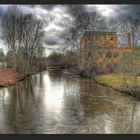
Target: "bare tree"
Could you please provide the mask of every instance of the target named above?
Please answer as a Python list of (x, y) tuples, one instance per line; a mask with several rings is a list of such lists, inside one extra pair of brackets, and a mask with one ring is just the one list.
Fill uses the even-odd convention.
[[(42, 23), (39, 21), (38, 21), (31, 16), (33, 15), (28, 15), (23, 17), (23, 26), (21, 26), (22, 34), (22, 42), (22, 46), (19, 46), (22, 48), (21, 51), (20, 51), (23, 56), (24, 60), (26, 60), (27, 63), (26, 68), (26, 72), (28, 72), (31, 68), (34, 58), (35, 60), (38, 56), (39, 58), (43, 53), (44, 48), (43, 47), (42, 45), (44, 34), (42, 27)], [(20, 40), (18, 41), (20, 42)], [(21, 44), (21, 43), (18, 43), (20, 44)]]
[(105, 29), (107, 29), (106, 21), (104, 17), (95, 9), (91, 12), (85, 12), (81, 13), (73, 20), (66, 19), (66, 24), (70, 25), (69, 26), (69, 28), (67, 28), (63, 35), (63, 37), (65, 41), (65, 42), (63, 43), (68, 44), (66, 47), (68, 47), (68, 45), (72, 48), (74, 48), (74, 49), (79, 51), (79, 47), (81, 38), (85, 31), (86, 30), (95, 31), (99, 31)]
[(3, 38), (6, 43), (8, 47), (8, 51), (11, 52), (11, 56), (12, 54), (14, 59), (13, 61), (15, 62), (13, 66), (17, 68), (17, 70), (21, 71), (21, 73), (26, 74), (31, 70), (34, 60), (35, 59), (43, 54), (43, 48), (42, 44), (44, 36), (43, 26), (42, 23), (31, 14), (26, 15), (21, 13), (17, 6), (10, 6), (8, 10), (2, 17), (1, 23), (2, 29), (2, 34)]
[(16, 6), (12, 6), (11, 8), (10, 6), (8, 10), (1, 18), (2, 34), (2, 37), (3, 39), (6, 43), (8, 47), (8, 51), (9, 50), (13, 51), (13, 59), (15, 60), (13, 60), (15, 63), (14, 65), (16, 66), (16, 46), (15, 48), (16, 44), (15, 46), (16, 42), (16, 32), (17, 22), (16, 18), (18, 11), (17, 13), (17, 8)]
[(108, 18), (107, 22), (108, 30), (118, 31), (118, 30), (120, 26), (120, 22), (117, 20), (113, 18)]

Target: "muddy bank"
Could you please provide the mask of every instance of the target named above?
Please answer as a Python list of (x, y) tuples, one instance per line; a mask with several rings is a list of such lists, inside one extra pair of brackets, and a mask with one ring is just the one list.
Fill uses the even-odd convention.
[(39, 71), (34, 71), (33, 73), (33, 71), (25, 75), (21, 76), (19, 76), (19, 73), (13, 68), (6, 68), (2, 70), (1, 69), (0, 80), (0, 88), (11, 86), (15, 85), (17, 82), (24, 80), (28, 77), (32, 75), (37, 74), (37, 73), (45, 70), (47, 69), (43, 69)]
[(13, 68), (1, 68), (0, 71), (0, 87), (6, 87), (4, 86), (14, 85), (15, 83), (18, 79), (18, 75), (17, 71)]

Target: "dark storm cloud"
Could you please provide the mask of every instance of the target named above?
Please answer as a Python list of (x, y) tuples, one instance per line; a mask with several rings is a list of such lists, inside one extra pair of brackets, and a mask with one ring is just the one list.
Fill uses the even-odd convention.
[[(64, 18), (59, 19), (59, 16), (61, 16), (67, 15), (68, 16), (67, 19), (71, 20), (71, 18), (73, 18), (77, 16), (79, 14), (83, 12), (89, 11), (88, 10), (86, 5), (40, 5), (43, 10), (45, 9), (48, 13), (49, 14), (43, 15), (42, 18), (44, 15), (45, 20), (46, 18), (46, 22), (48, 22), (50, 26), (48, 26), (48, 28), (46, 32), (46, 35), (48, 31), (50, 34), (47, 38), (47, 34), (46, 37), (47, 39), (45, 40), (45, 44), (49, 46), (52, 45), (50, 46), (56, 45), (60, 45), (62, 41), (62, 38), (61, 38), (63, 35), (64, 30), (67, 26), (67, 25)], [(48, 29), (52, 26), (52, 22), (55, 26), (59, 27), (55, 29)], [(59, 9), (58, 13), (54, 14), (51, 14), (54, 12), (55, 13), (56, 8), (57, 10)], [(60, 15), (59, 14), (60, 10), (62, 13), (60, 13)], [(50, 18), (52, 20), (47, 20), (48, 19)], [(61, 29), (63, 30), (60, 30)]]
[(71, 16), (75, 16), (80, 13), (86, 11), (87, 11), (86, 5), (41, 5), (41, 7), (47, 10), (52, 10), (56, 7), (57, 7), (61, 9), (63, 8), (63, 7), (67, 9), (67, 11)]
[(120, 9), (121, 13), (121, 14), (126, 15), (130, 15), (128, 14), (135, 16), (135, 14), (137, 14), (140, 10), (140, 5), (123, 5), (125, 6), (121, 6), (119, 7), (118, 5), (118, 12)]
[(74, 17), (83, 12), (86, 12), (87, 10), (86, 6), (84, 5), (66, 5), (66, 9), (67, 8), (70, 15)]
[(129, 20), (131, 17), (133, 19), (134, 18), (140, 14), (140, 5), (116, 5), (111, 8), (114, 10), (114, 16), (113, 14), (114, 17), (119, 19), (120, 20), (124, 22)]
[(47, 40), (44, 41), (44, 43), (50, 46), (57, 45), (58, 43), (56, 36), (55, 38), (49, 37), (45, 39)]

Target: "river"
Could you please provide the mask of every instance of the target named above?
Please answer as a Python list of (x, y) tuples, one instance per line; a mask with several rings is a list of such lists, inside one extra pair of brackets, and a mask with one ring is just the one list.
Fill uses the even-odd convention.
[(6, 133), (7, 134), (51, 134), (92, 134), (125, 133), (140, 133), (140, 101), (137, 101), (135, 98), (113, 90), (111, 88), (105, 87), (87, 79), (84, 79), (74, 75), (63, 73), (60, 71), (48, 70), (35, 75), (33, 75), (23, 81), (19, 82), (15, 85), (10, 87), (0, 89), (0, 133), (2, 134)]

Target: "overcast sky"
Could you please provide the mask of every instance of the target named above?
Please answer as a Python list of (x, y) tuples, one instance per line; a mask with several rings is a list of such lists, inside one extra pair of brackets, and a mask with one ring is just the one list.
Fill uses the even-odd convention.
[[(54, 48), (60, 47), (62, 42), (61, 35), (66, 27), (65, 24), (64, 19), (66, 18), (70, 18), (68, 19), (73, 20), (76, 15), (82, 12), (87, 11), (92, 11), (93, 8), (97, 8), (106, 18), (111, 17), (113, 17), (125, 20), (128, 15), (133, 16), (135, 15), (138, 10), (140, 10), (140, 5), (18, 5), (21, 11), (25, 13), (32, 13), (36, 15), (39, 19), (43, 20), (44, 24), (44, 29), (46, 33), (45, 36), (46, 36), (44, 45), (47, 49), (48, 54), (50, 52), (49, 49)], [(9, 5), (0, 5), (0, 15), (4, 12), (5, 12), (8, 6), (11, 6)], [(0, 47), (4, 47), (4, 44), (3, 46), (0, 40)]]

